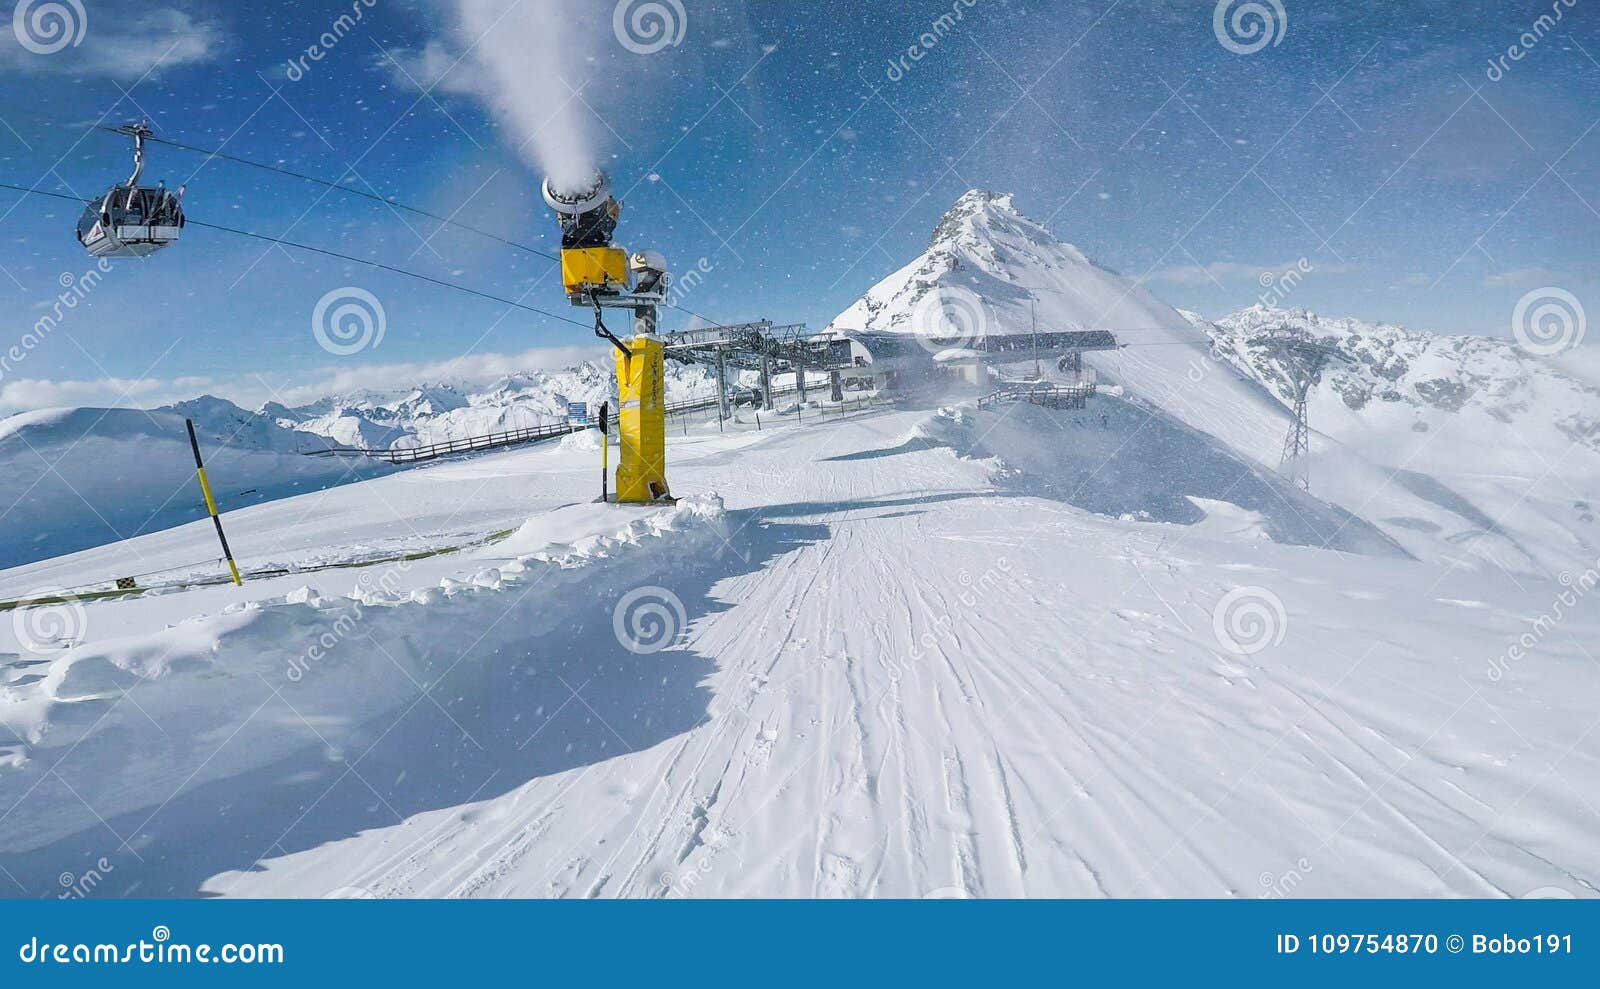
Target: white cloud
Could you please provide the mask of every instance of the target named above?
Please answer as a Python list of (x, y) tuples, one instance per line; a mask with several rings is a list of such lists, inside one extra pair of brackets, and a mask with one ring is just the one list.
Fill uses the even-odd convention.
[(46, 408), (81, 406), (151, 408), (211, 393), (251, 409), (271, 400), (295, 407), (326, 397), (365, 390), (402, 391), (424, 383), (446, 381), (479, 388), (514, 372), (560, 369), (588, 360), (602, 361), (610, 357), (603, 345), (538, 348), (518, 354), (476, 354), (444, 361), (381, 365), (371, 364), (348, 367), (328, 366), (311, 372), (293, 371), (224, 379), (190, 376), (171, 379), (148, 378), (132, 379), (108, 378), (80, 380), (27, 379), (6, 380), (0, 387), (0, 415)]
[[(66, 29), (69, 37), (81, 30), (81, 40), (77, 45), (53, 40), (59, 35), (37, 35), (30, 51), (13, 21), (10, 30), (0, 29), (0, 69), (36, 74), (96, 75), (129, 80), (151, 73), (209, 61), (221, 54), (227, 39), (218, 24), (172, 7), (138, 10), (130, 4), (85, 4), (81, 23), (70, 5), (64, 6), (71, 24)], [(39, 30), (61, 31), (64, 23), (58, 21), (51, 27), (47, 21)], [(35, 13), (43, 7), (41, 3), (31, 8)]]
[[(6, 383), (0, 390), (0, 411), (5, 414), (36, 409), (70, 406), (98, 406), (107, 405), (136, 406), (145, 404), (145, 400), (165, 389), (166, 383), (151, 379), (128, 379), (106, 378), (93, 381), (57, 381), (45, 379), (22, 379)], [(149, 404), (163, 404), (158, 400)]]
[(476, 63), (455, 54), (438, 41), (429, 41), (419, 50), (400, 47), (392, 48), (376, 56), (377, 65), (387, 73), (395, 83), (409, 89), (420, 88), (464, 95), (480, 96), (487, 90), (487, 83)]

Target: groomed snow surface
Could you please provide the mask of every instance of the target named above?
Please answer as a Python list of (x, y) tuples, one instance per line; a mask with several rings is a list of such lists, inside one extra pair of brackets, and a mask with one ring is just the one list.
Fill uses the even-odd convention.
[[(1600, 873), (1594, 599), (1561, 605), (1596, 561), (1572, 561), (1571, 586), (1400, 539), (1407, 530), (1300, 494), (1260, 463), (1146, 404), (1102, 394), (1088, 410), (902, 406), (718, 432), (714, 424), (671, 439), (676, 507), (595, 506), (598, 454), (577, 441), (442, 462), (235, 511), (226, 520), (241, 561), (301, 567), (461, 546), (454, 554), (16, 612), (0, 629), (0, 884), (13, 896), (58, 896), (94, 873), (93, 895), (366, 896), (1595, 896)], [(210, 559), (213, 535), (204, 521), (0, 573), (0, 597)]]

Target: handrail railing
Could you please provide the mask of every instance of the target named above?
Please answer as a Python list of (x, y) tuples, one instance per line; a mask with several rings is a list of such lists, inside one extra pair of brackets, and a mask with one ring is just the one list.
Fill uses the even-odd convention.
[(459, 438), (413, 447), (395, 447), (384, 449), (373, 449), (353, 447), (334, 447), (308, 453), (313, 456), (362, 456), (398, 464), (429, 460), (450, 454), (491, 449), (563, 436), (587, 428), (567, 422), (561, 422), (477, 436)]
[(1060, 407), (1082, 408), (1087, 400), (1097, 395), (1097, 383), (1092, 381), (1073, 384), (1019, 384), (1006, 386), (980, 397), (977, 401), (979, 409), (1005, 401), (1027, 401), (1033, 404)]
[[(486, 450), (556, 438), (590, 428), (565, 421), (483, 435), (458, 438), (420, 446), (379, 449), (352, 447), (334, 447), (308, 452), (307, 456), (361, 456), (396, 464), (408, 464), (435, 459), (452, 454)], [(670, 417), (717, 407), (720, 400), (713, 396), (708, 398), (684, 400), (666, 405), (665, 414)], [(795, 393), (799, 387), (793, 385), (773, 389), (773, 395)]]

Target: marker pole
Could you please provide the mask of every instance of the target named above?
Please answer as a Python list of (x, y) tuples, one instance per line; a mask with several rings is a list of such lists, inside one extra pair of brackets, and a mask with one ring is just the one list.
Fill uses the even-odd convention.
[(235, 586), (242, 586), (242, 581), (225, 536), (219, 514), (207, 479), (195, 430), (192, 420), (186, 419), (186, 426), (196, 465), (197, 475), (207, 508), (214, 525)]
[(601, 403), (599, 414), (599, 423), (602, 434), (602, 504), (608, 500), (609, 467), (609, 402)]

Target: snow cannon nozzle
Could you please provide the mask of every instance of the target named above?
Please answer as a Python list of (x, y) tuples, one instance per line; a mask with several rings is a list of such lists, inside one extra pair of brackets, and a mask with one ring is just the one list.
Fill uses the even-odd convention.
[(562, 246), (565, 250), (609, 247), (622, 206), (613, 198), (608, 176), (603, 171), (596, 171), (588, 184), (576, 190), (559, 190), (547, 176), (542, 185), (543, 198), (556, 215), (563, 232)]
[(611, 199), (611, 188), (608, 176), (602, 171), (596, 171), (589, 182), (579, 187), (571, 189), (564, 188), (558, 189), (549, 176), (543, 181), (542, 190), (544, 200), (558, 214), (576, 216), (592, 211)]

